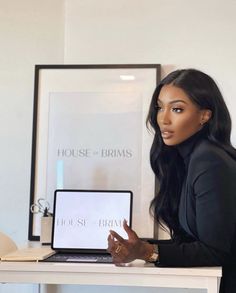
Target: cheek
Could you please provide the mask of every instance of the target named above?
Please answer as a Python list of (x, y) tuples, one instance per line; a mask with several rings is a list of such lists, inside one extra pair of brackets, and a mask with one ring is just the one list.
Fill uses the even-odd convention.
[(200, 130), (201, 126), (199, 122), (199, 121), (198, 117), (189, 116), (191, 117), (186, 117), (184, 120), (180, 121), (179, 122), (179, 130), (183, 132), (183, 134), (188, 134), (190, 135), (195, 133)]

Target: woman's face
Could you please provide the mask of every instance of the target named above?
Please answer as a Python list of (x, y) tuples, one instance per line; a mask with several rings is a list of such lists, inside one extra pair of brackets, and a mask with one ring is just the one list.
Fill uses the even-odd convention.
[(181, 89), (172, 85), (164, 85), (161, 90), (157, 102), (158, 109), (157, 116), (157, 122), (159, 126), (163, 140), (166, 145), (172, 146), (177, 145), (181, 143), (193, 135), (201, 129), (203, 124), (209, 120), (211, 114), (209, 110), (200, 110), (199, 107), (192, 102), (184, 91)]

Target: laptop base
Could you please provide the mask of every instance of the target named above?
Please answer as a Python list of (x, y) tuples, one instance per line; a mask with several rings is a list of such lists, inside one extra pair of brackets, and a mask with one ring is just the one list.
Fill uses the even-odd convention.
[(105, 255), (97, 254), (84, 254), (66, 253), (57, 253), (41, 261), (46, 262), (59, 262), (78, 263), (113, 263), (112, 256), (109, 254), (103, 254)]

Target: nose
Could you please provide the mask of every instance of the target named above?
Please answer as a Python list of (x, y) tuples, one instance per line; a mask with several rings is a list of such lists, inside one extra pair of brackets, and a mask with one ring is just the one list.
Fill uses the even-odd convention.
[(157, 120), (158, 124), (164, 125), (168, 125), (171, 124), (170, 114), (167, 110), (163, 110), (163, 111), (158, 112), (157, 116)]

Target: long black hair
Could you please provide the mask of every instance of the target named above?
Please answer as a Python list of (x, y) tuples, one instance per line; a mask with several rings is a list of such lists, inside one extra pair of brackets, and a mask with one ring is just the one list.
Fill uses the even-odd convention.
[(175, 147), (165, 145), (162, 139), (159, 127), (157, 123), (157, 102), (162, 86), (171, 84), (183, 90), (194, 104), (201, 109), (206, 109), (211, 110), (212, 114), (211, 118), (204, 126), (201, 132), (205, 138), (222, 148), (232, 157), (236, 160), (236, 150), (232, 147), (230, 139), (231, 131), (231, 120), (230, 115), (221, 93), (215, 82), (211, 77), (204, 73), (195, 69), (185, 69), (174, 71), (164, 78), (156, 88), (151, 101), (146, 124), (154, 130), (154, 138), (150, 153), (150, 158), (151, 166), (159, 183), (159, 190), (150, 205), (150, 210), (153, 214), (156, 220), (162, 227), (166, 226), (168, 227), (172, 238), (178, 235), (181, 229), (179, 224), (178, 215), (178, 209), (184, 174), (184, 165), (183, 161)]

